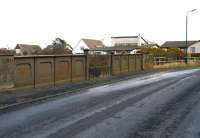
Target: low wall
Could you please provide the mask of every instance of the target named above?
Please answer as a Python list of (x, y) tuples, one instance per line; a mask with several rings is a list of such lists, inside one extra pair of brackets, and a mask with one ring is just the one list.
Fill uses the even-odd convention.
[(86, 67), (87, 69), (86, 62), (86, 56), (74, 56), (76, 57), (72, 57), (72, 82), (77, 81), (86, 80), (87, 76), (86, 78)]
[[(145, 69), (153, 68), (153, 61), (151, 56), (146, 55), (137, 54), (133, 55), (80, 55), (58, 56), (22, 56), (10, 57), (0, 56), (0, 88), (12, 88), (10, 87), (19, 88), (28, 88), (51, 87), (55, 87), (55, 86), (67, 83), (80, 81), (85, 80), (90, 80), (98, 78), (107, 77), (113, 75), (131, 72), (138, 71)], [(4, 60), (8, 58), (10, 60)]]
[(65, 83), (71, 82), (72, 74), (72, 58), (70, 57), (55, 57), (55, 61), (54, 59), (55, 65), (55, 81), (56, 85), (62, 84)]
[(14, 76), (15, 87), (30, 87), (34, 88), (35, 82), (35, 61), (34, 57), (15, 57), (15, 67), (16, 65), (15, 69)]
[(14, 72), (14, 57), (11, 55), (0, 55), (0, 89), (6, 89), (14, 87), (14, 74), (13, 76)]
[(86, 76), (85, 65), (86, 67), (86, 56), (25, 56), (21, 57), (15, 57), (16, 66), (15, 75), (15, 88), (22, 87), (35, 88), (43, 86), (55, 87), (53, 86), (58, 85), (65, 83), (76, 81), (78, 81), (85, 80)]

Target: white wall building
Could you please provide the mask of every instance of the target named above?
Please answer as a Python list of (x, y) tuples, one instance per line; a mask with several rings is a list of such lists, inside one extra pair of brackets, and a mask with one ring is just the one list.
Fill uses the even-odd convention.
[(187, 52), (191, 54), (192, 53), (200, 53), (200, 41), (198, 42), (193, 44), (189, 46)]
[(73, 49), (73, 54), (83, 54), (84, 52), (84, 50), (88, 50), (101, 47), (105, 47), (105, 46), (101, 40), (87, 39), (81, 39)]
[(185, 52), (187, 49), (187, 53), (189, 54), (194, 53), (200, 53), (200, 40), (196, 40), (192, 41), (188, 41), (187, 44), (187, 48), (186, 46), (186, 42), (184, 41), (168, 41), (164, 43), (161, 47), (162, 48), (167, 48), (165, 49), (170, 48), (178, 48)]
[(148, 43), (148, 41), (147, 41), (142, 37), (139, 35), (137, 36), (125, 36), (111, 37), (111, 45), (114, 46), (140, 46), (147, 45)]

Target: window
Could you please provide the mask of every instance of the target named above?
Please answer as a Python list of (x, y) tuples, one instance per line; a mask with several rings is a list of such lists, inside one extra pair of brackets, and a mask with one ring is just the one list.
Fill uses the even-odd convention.
[(196, 50), (195, 47), (191, 47), (190, 49), (191, 53), (195, 53)]
[(84, 46), (82, 46), (81, 45), (80, 50), (84, 50)]

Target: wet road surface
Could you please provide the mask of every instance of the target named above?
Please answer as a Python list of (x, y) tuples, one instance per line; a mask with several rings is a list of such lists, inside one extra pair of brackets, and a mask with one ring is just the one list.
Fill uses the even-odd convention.
[(196, 138), (200, 137), (200, 69), (192, 69), (187, 70), (168, 72), (162, 72), (122, 81), (110, 84), (84, 90), (84, 91), (39, 103), (35, 104), (13, 111), (6, 112), (0, 114), (0, 138), (72, 138), (70, 137), (79, 138), (164, 138), (168, 137), (177, 138)]

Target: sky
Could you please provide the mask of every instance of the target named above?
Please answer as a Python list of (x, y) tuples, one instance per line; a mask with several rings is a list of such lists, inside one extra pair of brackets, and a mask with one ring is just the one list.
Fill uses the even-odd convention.
[(0, 48), (5, 47), (14, 48), (17, 43), (26, 44), (37, 44), (44, 47), (51, 43), (54, 38), (59, 37), (66, 40), (66, 42), (72, 45), (73, 48), (81, 38), (87, 38), (103, 40), (106, 45), (110, 45), (110, 36), (121, 36), (138, 35), (139, 33), (146, 39), (160, 44), (170, 40), (185, 40), (185, 21), (186, 11), (193, 9), (197, 9), (197, 11), (189, 14), (188, 35), (188, 39), (193, 40), (200, 40), (200, 0), (0, 0)]

